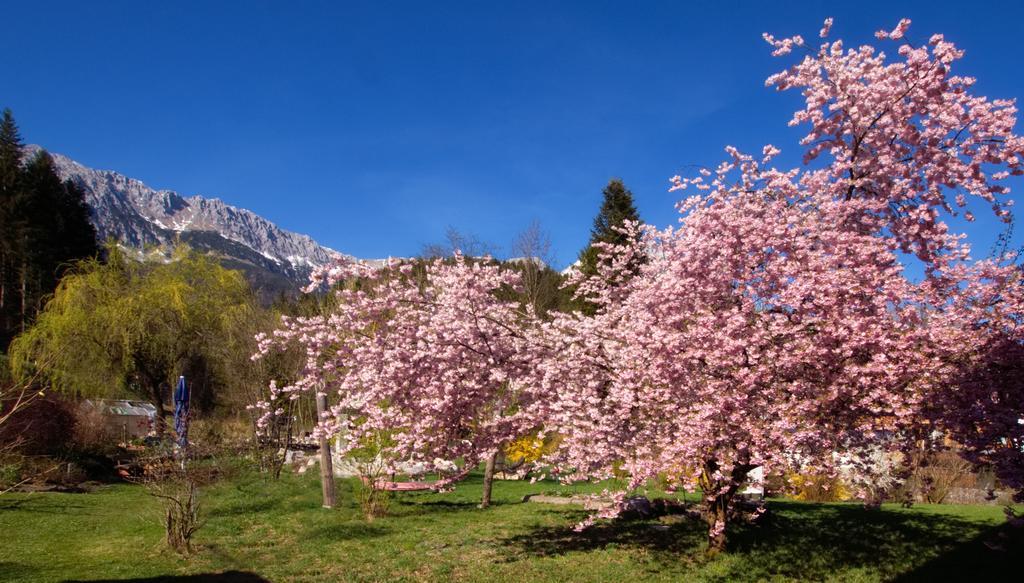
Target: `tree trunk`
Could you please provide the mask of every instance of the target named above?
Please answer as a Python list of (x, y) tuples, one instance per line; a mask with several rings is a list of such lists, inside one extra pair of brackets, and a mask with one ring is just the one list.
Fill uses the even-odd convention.
[[(0, 254), (0, 334), (4, 335), (0, 337), (0, 342), (4, 341), (9, 330), (6, 301), (7, 281), (8, 276), (7, 271), (7, 261), (6, 254)], [(6, 346), (2, 347), (6, 350)]]
[(729, 507), (732, 498), (732, 494), (724, 494), (716, 497), (711, 501), (706, 502), (706, 510), (705, 515), (708, 526), (708, 546), (707, 551), (709, 555), (716, 555), (726, 550), (726, 530)]
[(154, 421), (154, 431), (157, 437), (161, 438), (164, 436), (166, 425), (164, 417), (163, 401), (159, 384), (152, 384), (150, 391), (152, 404), (156, 407), (157, 411), (156, 417)]
[(482, 499), (479, 508), (483, 509), (490, 506), (496, 460), (498, 455), (497, 450), (486, 459), (483, 487)]
[(749, 472), (754, 467), (748, 463), (739, 463), (734, 466), (729, 481), (712, 479), (719, 467), (717, 461), (711, 460), (706, 463), (699, 480), (704, 495), (704, 514), (708, 527), (708, 543), (707, 554), (714, 555), (721, 553), (726, 550), (728, 520), (732, 503), (741, 483), (746, 479)]
[[(334, 478), (333, 471), (333, 466), (330, 447), (327, 437), (321, 433), (319, 440), (320, 452), (320, 474), (322, 486), (323, 502), (323, 508), (334, 508), (336, 503)], [(326, 395), (318, 392), (316, 396), (316, 406), (319, 420), (327, 410)]]
[(26, 273), (27, 267), (23, 261), (20, 277), (20, 319), (19, 332), (22, 333), (25, 331), (26, 310), (27, 277)]

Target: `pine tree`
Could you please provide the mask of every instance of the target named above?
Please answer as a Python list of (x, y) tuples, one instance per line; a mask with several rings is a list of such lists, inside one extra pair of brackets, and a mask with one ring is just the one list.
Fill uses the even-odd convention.
[(62, 263), (57, 274), (61, 277), (67, 270), (68, 262), (95, 256), (100, 252), (97, 236), (97, 232), (91, 220), (91, 210), (85, 199), (85, 191), (73, 181), (65, 180), (57, 204), (58, 214), (60, 221), (58, 226), (61, 245), (58, 257)]
[(25, 330), (67, 269), (76, 261), (95, 256), (98, 252), (95, 230), (89, 219), (89, 211), (82, 189), (70, 182), (63, 182), (57, 174), (52, 158), (44, 151), (40, 151), (27, 161), (23, 160), (24, 148), (13, 116), (8, 108), (0, 122), (0, 349), (5, 349), (13, 336)]
[(13, 188), (18, 172), (23, 151), (23, 145), (21, 141), (20, 133), (11, 110), (7, 107), (3, 112), (0, 122), (0, 189), (5, 190)]
[(90, 221), (90, 210), (85, 200), (85, 192), (72, 181), (61, 181), (57, 173), (51, 156), (46, 151), (39, 151), (25, 167), (25, 190), (31, 197), (29, 212), (34, 234), (43, 237), (33, 242), (37, 250), (37, 260), (46, 272), (43, 277), (53, 279), (53, 285), (46, 283), (43, 288), (51, 291), (70, 262), (94, 256), (98, 251), (95, 228)]
[(0, 348), (5, 348), (10, 338), (8, 332), (12, 327), (12, 294), (14, 282), (13, 259), (16, 253), (17, 241), (15, 222), (14, 204), (21, 173), (21, 160), (23, 153), (23, 146), (18, 128), (10, 109), (4, 109), (0, 124)]
[[(628, 235), (616, 230), (627, 222), (640, 222), (639, 214), (634, 204), (632, 192), (626, 187), (621, 179), (612, 178), (603, 190), (603, 200), (598, 214), (595, 218), (589, 243), (579, 254), (577, 269), (589, 278), (597, 275), (600, 250), (595, 247), (595, 243), (606, 243), (614, 245), (623, 245), (628, 243)], [(575, 308), (588, 315), (593, 315), (598, 307), (584, 299), (578, 299), (573, 302)], [(575, 293), (575, 289), (570, 289), (569, 292)]]
[(580, 269), (585, 275), (592, 276), (597, 274), (598, 249), (594, 247), (594, 243), (609, 243), (615, 245), (622, 245), (627, 243), (626, 235), (616, 230), (627, 221), (640, 222), (639, 214), (634, 204), (632, 192), (626, 187), (621, 179), (612, 178), (603, 190), (603, 201), (599, 212), (594, 221), (589, 244), (579, 255)]

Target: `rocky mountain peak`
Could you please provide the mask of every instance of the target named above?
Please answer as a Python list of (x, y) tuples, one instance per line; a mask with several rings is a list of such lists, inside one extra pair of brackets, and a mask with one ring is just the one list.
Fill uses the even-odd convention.
[[(92, 219), (101, 240), (112, 238), (129, 247), (142, 248), (148, 245), (168, 245), (181, 241), (200, 249), (220, 254), (228, 266), (243, 269), (261, 291), (277, 293), (287, 287), (294, 289), (305, 284), (311, 270), (330, 261), (337, 252), (319, 244), (309, 236), (285, 230), (253, 212), (230, 205), (218, 199), (196, 195), (187, 197), (171, 190), (155, 190), (141, 181), (113, 171), (92, 169), (60, 154), (50, 152), (57, 172), (62, 179), (72, 181), (84, 189), (92, 214)], [(39, 146), (27, 146), (27, 156), (39, 151)]]

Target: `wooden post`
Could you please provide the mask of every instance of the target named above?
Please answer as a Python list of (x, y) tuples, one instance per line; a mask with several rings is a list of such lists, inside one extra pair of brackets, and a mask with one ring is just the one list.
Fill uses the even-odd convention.
[[(321, 435), (319, 439), (320, 455), (320, 473), (322, 485), (323, 503), (323, 508), (334, 508), (336, 502), (334, 482), (333, 467), (331, 452), (327, 436)], [(327, 410), (326, 395), (318, 391), (316, 398), (316, 403), (318, 422)]]

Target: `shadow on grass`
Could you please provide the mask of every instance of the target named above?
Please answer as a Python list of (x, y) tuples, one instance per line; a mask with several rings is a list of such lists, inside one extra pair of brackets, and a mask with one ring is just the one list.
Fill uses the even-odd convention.
[(4, 561), (0, 561), (0, 581), (4, 581), (16, 579), (20, 579), (29, 580), (30, 576), (34, 576), (39, 570), (37, 567), (19, 563)]
[(964, 581), (978, 578), (982, 580), (1005, 581), (1020, 580), (1022, 568), (1021, 558), (1024, 554), (1024, 530), (1005, 524), (990, 529), (966, 543), (933, 558), (910, 572), (902, 574), (893, 580), (898, 582), (951, 580)]
[[(780, 576), (814, 580), (850, 577), (856, 572), (880, 579), (925, 580), (989, 577), (993, 580), (1006, 580), (1023, 546), (1024, 532), (947, 515), (889, 510), (871, 511), (854, 504), (820, 505), (772, 500), (770, 518), (760, 525), (731, 528), (729, 550), (730, 559), (715, 566), (717, 574), (731, 580), (762, 580)], [(538, 527), (504, 541), (513, 552), (512, 561), (525, 556), (547, 556), (612, 548), (639, 548), (660, 563), (707, 563), (704, 555), (706, 527), (698, 521), (685, 519), (666, 528), (652, 521), (617, 521), (599, 524), (577, 534), (569, 527)], [(586, 513), (571, 513), (569, 519), (583, 518)], [(989, 548), (994, 539), (1003, 550)]]
[(264, 497), (257, 499), (251, 499), (227, 504), (210, 509), (208, 513), (208, 517), (229, 517), (258, 514), (279, 508), (281, 505), (281, 500), (271, 497)]
[(479, 503), (467, 501), (435, 500), (425, 500), (419, 501), (406, 499), (400, 502), (404, 506), (415, 507), (438, 511), (439, 512), (446, 512), (470, 509), (476, 509)]
[(193, 575), (173, 576), (161, 576), (146, 578), (75, 580), (65, 580), (64, 583), (108, 583), (200, 583), (204, 582), (219, 583), (270, 583), (270, 581), (254, 573), (238, 571), (227, 571), (222, 573), (209, 573)]
[[(996, 555), (980, 542), (997, 529), (988, 524), (955, 516), (918, 511), (868, 510), (857, 504), (839, 504), (819, 505), (793, 502), (775, 501), (770, 504), (773, 513), (768, 522), (762, 526), (737, 529), (732, 538), (730, 552), (745, 556), (745, 576), (760, 578), (778, 574), (796, 577), (822, 578), (846, 570), (870, 571), (885, 579), (909, 575), (927, 563), (955, 554), (972, 553), (979, 562), (995, 566), (991, 561)], [(975, 575), (998, 574), (998, 566), (995, 572), (986, 570)]]
[[(677, 563), (681, 560), (692, 560), (703, 556), (702, 546), (706, 532), (701, 524), (689, 520), (663, 527), (652, 521), (621, 520), (597, 524), (580, 532), (575, 531), (571, 526), (549, 526), (537, 527), (503, 541), (505, 547), (513, 552), (507, 557), (510, 563), (525, 557), (544, 557), (614, 548), (641, 548), (657, 561)], [(560, 515), (569, 519), (572, 524), (582, 521), (589, 513), (582, 511), (557, 511)]]
[(348, 540), (377, 538), (389, 534), (389, 530), (379, 525), (362, 522), (347, 522), (340, 524), (333, 524), (310, 528), (303, 533), (302, 538), (303, 542), (334, 542)]
[(252, 479), (223, 490), (218, 495), (218, 504), (209, 511), (210, 517), (232, 517), (274, 512), (290, 512), (319, 506), (319, 487), (316, 483), (316, 498), (312, 494), (311, 485), (295, 483), (283, 480)]
[(34, 512), (46, 514), (63, 514), (68, 510), (78, 510), (87, 508), (87, 505), (78, 503), (63, 503), (59, 505), (53, 504), (52, 500), (45, 497), (50, 493), (41, 493), (43, 494), (28, 495), (14, 499), (7, 499), (0, 501), (0, 512), (10, 510), (16, 510), (26, 512)]
[(444, 500), (417, 500), (405, 498), (397, 501), (391, 508), (388, 514), (389, 517), (399, 518), (417, 516), (444, 515), (459, 514), (472, 511), (479, 512), (486, 512), (479, 509), (477, 502)]

